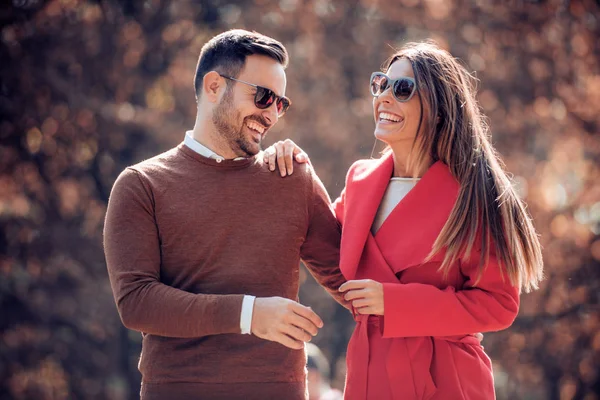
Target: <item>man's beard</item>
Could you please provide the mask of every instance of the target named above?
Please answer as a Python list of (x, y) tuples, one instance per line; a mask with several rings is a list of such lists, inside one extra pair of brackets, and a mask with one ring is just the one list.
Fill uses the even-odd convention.
[(228, 145), (235, 154), (240, 157), (251, 157), (255, 155), (261, 150), (260, 143), (250, 142), (245, 136), (243, 131), (245, 123), (247, 119), (262, 120), (258, 117), (246, 117), (238, 127), (235, 122), (240, 120), (240, 112), (233, 107), (233, 91), (227, 90), (219, 105), (215, 109), (212, 116), (213, 123), (222, 139), (226, 141)]

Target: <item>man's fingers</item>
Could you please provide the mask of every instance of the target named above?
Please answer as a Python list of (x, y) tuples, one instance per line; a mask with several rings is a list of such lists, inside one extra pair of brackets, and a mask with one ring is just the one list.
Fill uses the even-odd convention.
[(303, 330), (296, 327), (292, 325), (287, 324), (282, 327), (281, 332), (287, 335), (296, 341), (309, 342), (313, 336)]
[(295, 340), (283, 333), (277, 333), (273, 335), (272, 341), (278, 342), (279, 343), (291, 349), (297, 349), (295, 350), (303, 349), (304, 347), (304, 342)]
[(345, 292), (345, 291), (357, 289), (361, 289), (365, 287), (369, 284), (370, 280), (352, 280), (346, 282), (340, 286), (338, 290), (341, 292)]
[(319, 316), (311, 309), (302, 305), (297, 303), (292, 303), (292, 310), (297, 314), (307, 319), (313, 323), (313, 324), (319, 328), (323, 327), (323, 322)]
[(364, 289), (357, 289), (355, 290), (351, 290), (347, 292), (344, 296), (345, 300), (350, 301), (361, 298), (365, 298), (367, 295), (367, 291)]
[(304, 330), (311, 335), (316, 336), (319, 332), (319, 328), (313, 321), (295, 313), (293, 313), (288, 316), (288, 322), (293, 325)]
[(289, 316), (289, 323), (297, 327), (302, 329), (313, 336), (315, 336), (318, 332), (318, 327), (310, 320), (298, 314), (294, 313)]

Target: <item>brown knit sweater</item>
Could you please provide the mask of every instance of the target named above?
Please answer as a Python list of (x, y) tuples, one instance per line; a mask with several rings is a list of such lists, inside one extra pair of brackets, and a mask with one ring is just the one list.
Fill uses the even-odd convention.
[(143, 333), (143, 343), (139, 368), (142, 374), (142, 398), (147, 399), (269, 399), (274, 398), (303, 399), (305, 394), (305, 353), (254, 336), (240, 334), (240, 317), (243, 294), (261, 297), (279, 296), (297, 300), (299, 285), (299, 260), (303, 260), (317, 280), (341, 300), (336, 291), (344, 280), (338, 267), (339, 257), (340, 228), (330, 208), (328, 195), (309, 165), (297, 165), (293, 175), (285, 178), (269, 171), (259, 156), (240, 161), (226, 160), (221, 162), (201, 156), (181, 143), (178, 147), (122, 171), (112, 190), (105, 223), (104, 244), (110, 281), (121, 318), (126, 327)]

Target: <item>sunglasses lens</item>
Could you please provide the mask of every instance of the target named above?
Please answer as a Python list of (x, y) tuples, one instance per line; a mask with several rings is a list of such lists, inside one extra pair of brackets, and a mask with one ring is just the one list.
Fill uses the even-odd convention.
[(268, 108), (275, 100), (275, 94), (271, 90), (262, 87), (258, 87), (257, 92), (255, 96), (255, 104), (257, 108), (262, 109)]
[(372, 76), (371, 85), (371, 94), (374, 96), (378, 96), (385, 91), (388, 85), (388, 77), (383, 74), (376, 74)]
[(278, 115), (280, 116), (284, 114), (290, 106), (290, 100), (284, 97), (278, 97), (272, 90), (258, 86), (255, 98), (255, 106), (260, 109), (264, 109), (269, 108), (275, 101)]
[(281, 97), (283, 98), (279, 98), (277, 102), (277, 109), (278, 115), (281, 115), (285, 113), (289, 107), (290, 103), (288, 99)]
[(395, 82), (394, 87), (394, 96), (400, 101), (406, 101), (412, 94), (415, 88), (414, 82), (408, 79), (400, 79)]

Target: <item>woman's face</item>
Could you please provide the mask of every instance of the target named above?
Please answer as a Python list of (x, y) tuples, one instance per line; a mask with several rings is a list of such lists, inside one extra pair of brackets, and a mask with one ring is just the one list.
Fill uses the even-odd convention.
[[(377, 138), (389, 145), (399, 144), (403, 142), (405, 144), (412, 145), (418, 128), (422, 110), (420, 98), (417, 91), (408, 102), (401, 102), (395, 99), (390, 87), (380, 95), (373, 100), (373, 105), (375, 124), (375, 129), (374, 133)], [(391, 80), (403, 77), (409, 77), (414, 79), (414, 73), (411, 63), (406, 59), (402, 58), (394, 62), (386, 72), (386, 74)]]

